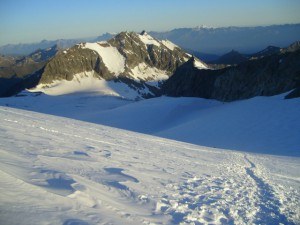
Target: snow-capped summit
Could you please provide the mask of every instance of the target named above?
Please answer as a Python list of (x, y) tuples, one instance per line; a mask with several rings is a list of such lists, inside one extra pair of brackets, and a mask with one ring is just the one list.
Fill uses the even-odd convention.
[[(126, 32), (121, 32), (109, 40), (105, 41), (90, 43), (80, 43), (69, 49), (58, 53), (44, 68), (42, 72), (39, 84), (34, 90), (38, 90), (51, 94), (60, 94), (77, 92), (79, 89), (89, 93), (89, 83), (93, 84), (90, 87), (96, 93), (106, 94), (108, 89), (111, 94), (127, 98), (147, 97), (155, 95), (159, 88), (161, 82), (169, 78), (178, 67), (192, 57), (176, 45), (167, 40), (159, 41), (143, 31), (142, 33)], [(197, 59), (197, 67), (206, 68), (206, 65)], [(84, 88), (81, 87), (85, 84)]]
[(194, 28), (192, 29), (195, 30), (198, 31), (196, 30), (207, 29), (213, 29), (216, 27), (205, 25), (199, 25)]

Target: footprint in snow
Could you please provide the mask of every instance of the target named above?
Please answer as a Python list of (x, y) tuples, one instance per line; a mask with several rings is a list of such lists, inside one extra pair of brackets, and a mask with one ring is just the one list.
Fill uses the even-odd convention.
[(106, 158), (110, 158), (112, 154), (109, 150), (101, 150), (99, 151), (102, 155), (103, 156)]
[(96, 148), (92, 146), (86, 146), (86, 149), (89, 150), (94, 150)]
[(78, 219), (68, 219), (62, 224), (65, 225), (88, 225), (90, 224), (86, 222)]
[(135, 193), (134, 193), (125, 185), (121, 183), (124, 182), (129, 181), (137, 183), (140, 181), (135, 178), (135, 177), (122, 173), (123, 169), (119, 168), (105, 168), (103, 169), (107, 172), (109, 176), (106, 177), (103, 181), (103, 183), (111, 187), (115, 188), (124, 193), (127, 193), (127, 195), (132, 196), (130, 197), (135, 196)]
[(31, 181), (36, 185), (44, 188), (48, 190), (53, 193), (60, 194), (58, 195), (66, 196), (74, 192), (75, 191), (72, 185), (77, 182), (70, 177), (65, 174), (58, 171), (51, 170), (45, 169), (41, 169), (31, 174), (32, 176)]
[(75, 155), (84, 156), (89, 156), (86, 152), (80, 151), (73, 151), (74, 156)]

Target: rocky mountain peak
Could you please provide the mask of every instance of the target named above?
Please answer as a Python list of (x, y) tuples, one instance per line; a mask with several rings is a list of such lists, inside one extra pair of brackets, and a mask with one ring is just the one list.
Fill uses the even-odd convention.
[(231, 50), (231, 51), (225, 54), (218, 59), (214, 61), (213, 62), (213, 63), (218, 64), (224, 64), (229, 65), (238, 64), (242, 62), (244, 62), (248, 60), (248, 58), (244, 55), (235, 50)]
[(300, 41), (297, 41), (293, 43), (286, 48), (281, 50), (283, 51), (281, 52), (294, 52), (299, 50), (300, 48)]
[(139, 34), (142, 35), (146, 35), (147, 34), (145, 30), (144, 30)]
[[(81, 43), (76, 45), (69, 49), (60, 52), (48, 63), (42, 73), (39, 87), (48, 87), (53, 83), (64, 81), (71, 81), (78, 78), (77, 74), (93, 74), (94, 79), (100, 79), (105, 81), (120, 82), (127, 85), (129, 88), (141, 93), (140, 96), (151, 95), (159, 88), (160, 83), (169, 78), (177, 68), (192, 57), (175, 44), (167, 40), (160, 41), (154, 38), (145, 32), (140, 34), (133, 32), (121, 32), (109, 40), (105, 41), (89, 43)], [(197, 67), (206, 68), (206, 65), (197, 59)]]
[(271, 46), (271, 45), (269, 46), (261, 51), (260, 51), (256, 53), (251, 55), (251, 59), (263, 58), (264, 57), (279, 53), (281, 50), (281, 48), (275, 46)]

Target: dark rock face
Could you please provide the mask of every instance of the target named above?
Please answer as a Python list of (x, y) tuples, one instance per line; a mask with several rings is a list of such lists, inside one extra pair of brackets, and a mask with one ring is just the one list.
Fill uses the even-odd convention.
[(232, 50), (232, 51), (222, 56), (218, 59), (212, 62), (214, 64), (231, 64), (231, 65), (235, 64), (239, 64), (248, 60), (248, 57), (247, 57), (240, 53), (236, 51)]
[(250, 54), (250, 58), (254, 59), (261, 58), (275, 54), (280, 53), (281, 49), (281, 48), (274, 46), (269, 46), (263, 50), (258, 52), (251, 55)]
[(36, 51), (25, 57), (21, 57), (1, 56), (0, 59), (0, 97), (6, 97), (17, 94), (18, 92), (23, 90), (26, 88), (30, 88), (35, 86), (39, 82), (40, 76), (43, 70), (42, 68), (46, 65), (46, 62), (56, 54), (58, 50), (57, 46), (53, 46), (53, 47), (45, 49), (41, 49)]
[(41, 71), (36, 71), (36, 72), (30, 75), (19, 77), (15, 76), (9, 77), (0, 77), (0, 97), (9, 97), (13, 95), (15, 95), (21, 91), (27, 88), (31, 88), (37, 85), (40, 79), (40, 74), (43, 72)]
[(36, 50), (36, 51), (24, 57), (20, 57), (2, 56), (0, 58), (0, 77), (3, 78), (7, 78), (16, 77), (21, 78), (29, 75), (39, 70), (43, 67), (45, 66), (46, 62), (50, 59), (55, 56), (59, 49), (57, 46), (52, 46), (51, 48), (43, 49)]
[(300, 51), (291, 52), (273, 55), (256, 60), (250, 60), (235, 67), (230, 67), (219, 70), (198, 70), (192, 67), (192, 63), (191, 60), (177, 69), (176, 73), (162, 86), (162, 93), (171, 96), (201, 97), (223, 101), (231, 101), (250, 98), (257, 96), (269, 96), (283, 93), (298, 87), (298, 83), (300, 79)]
[(296, 98), (300, 97), (300, 84), (299, 87), (298, 87), (291, 92), (286, 96), (285, 95), (285, 99), (289, 99)]
[(166, 95), (178, 97), (181, 96), (197, 97), (210, 98), (211, 96), (213, 85), (217, 76), (221, 72), (218, 70), (200, 70), (194, 67), (194, 59), (192, 58), (177, 69), (173, 76), (172, 76), (163, 84), (162, 89), (162, 93)]
[[(62, 51), (57, 54), (54, 58), (48, 62), (41, 76), (40, 84), (41, 83), (45, 84), (50, 83), (54, 80), (72, 80), (74, 75), (86, 71), (90, 71), (94, 70), (100, 73), (101, 62), (98, 56), (92, 51), (88, 49), (84, 49), (79, 46), (81, 45), (76, 45), (68, 50), (68, 52)], [(102, 70), (101, 72), (107, 75), (104, 67), (102, 64)]]
[(40, 74), (38, 75), (35, 74), (41, 73), (42, 69), (45, 64), (45, 62), (33, 63), (35, 62), (28, 62), (30, 63), (14, 64), (13, 65), (6, 67), (1, 67), (0, 70), (0, 97), (8, 97), (14, 95), (23, 90), (26, 88), (30, 88), (36, 86), (39, 80), (40, 79), (32, 79), (32, 77), (36, 77), (36, 76), (40, 77)]

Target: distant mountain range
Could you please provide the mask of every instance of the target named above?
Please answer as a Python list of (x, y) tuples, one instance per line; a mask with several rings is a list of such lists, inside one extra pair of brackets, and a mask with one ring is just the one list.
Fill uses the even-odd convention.
[(44, 49), (52, 47), (55, 45), (61, 49), (65, 49), (73, 46), (81, 42), (94, 42), (107, 40), (114, 36), (115, 35), (108, 33), (103, 34), (97, 37), (86, 38), (76, 39), (69, 39), (47, 40), (43, 40), (40, 42), (36, 43), (32, 43), (8, 44), (0, 47), (0, 54), (4, 55), (21, 56), (27, 55), (31, 53), (40, 49)]
[(208, 63), (213, 64), (233, 65), (239, 64), (246, 61), (250, 59), (254, 59), (261, 58), (278, 53), (282, 50), (284, 49), (279, 47), (273, 46), (268, 46), (268, 47), (256, 53), (252, 54), (244, 54), (237, 51), (233, 50), (217, 58), (218, 59), (208, 61)]
[(274, 46), (269, 46), (262, 50), (252, 54), (244, 54), (237, 51), (233, 50), (221, 56), (214, 60), (203, 60), (206, 62), (210, 64), (215, 64), (232, 65), (236, 65), (249, 60), (259, 59), (265, 57), (273, 55), (278, 53), (291, 52), (292, 52), (299, 49), (300, 43), (299, 41), (297, 41), (285, 48), (282, 48)]
[[(150, 35), (160, 40), (167, 39), (194, 55), (204, 60), (209, 61), (217, 59), (216, 55), (222, 55), (234, 49), (236, 51), (242, 52), (246, 54), (252, 54), (259, 51), (269, 45), (281, 47), (285, 47), (299, 39), (300, 35), (300, 24), (288, 24), (286, 25), (258, 26), (259, 27), (229, 27), (213, 28), (204, 26), (193, 28), (179, 28), (164, 32), (149, 32)], [(115, 35), (110, 33), (106, 33), (97, 37), (76, 39), (61, 39), (52, 41), (44, 40), (38, 43), (24, 44), (9, 44), (0, 47), (0, 54), (7, 55), (27, 55), (39, 49), (44, 49), (56, 45), (61, 48), (68, 48), (81, 42), (94, 42), (108, 40)]]
[(159, 39), (167, 39), (171, 41), (185, 49), (189, 49), (203, 53), (222, 55), (234, 49), (234, 50), (248, 54), (252, 54), (270, 45), (281, 47), (285, 47), (300, 39), (300, 24), (288, 24), (286, 25), (258, 26), (259, 27), (231, 27), (211, 28), (207, 27), (187, 28), (180, 28), (165, 32), (150, 32), (151, 35)]

